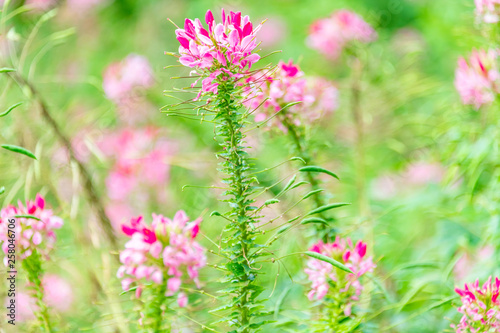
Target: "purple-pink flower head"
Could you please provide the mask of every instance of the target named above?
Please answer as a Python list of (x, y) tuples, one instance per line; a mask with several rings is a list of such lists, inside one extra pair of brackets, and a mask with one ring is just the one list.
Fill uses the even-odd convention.
[[(202, 79), (202, 88), (197, 98), (204, 93), (216, 94), (220, 80), (225, 81), (229, 79), (238, 80), (245, 76), (247, 71), (261, 58), (254, 51), (258, 44), (256, 39), (256, 35), (261, 26), (254, 27), (248, 16), (242, 16), (241, 12), (231, 12), (227, 15), (222, 9), (222, 23), (217, 23), (210, 9), (205, 16), (206, 27), (199, 19), (185, 19), (184, 29), (176, 29), (176, 35), (179, 42), (179, 61), (182, 65), (195, 69), (190, 75), (199, 75)], [(196, 85), (196, 81), (192, 86)]]
[(319, 51), (329, 58), (334, 59), (338, 58), (346, 46), (353, 41), (358, 41), (364, 43), (372, 42), (377, 39), (377, 34), (374, 29), (359, 16), (355, 13), (347, 10), (340, 10), (333, 13), (330, 17), (318, 20), (311, 25), (308, 41), (309, 46)]
[[(281, 61), (275, 70), (269, 75), (258, 73), (246, 79), (244, 86), (244, 93), (245, 95), (244, 104), (251, 109), (259, 108), (260, 112), (256, 113), (255, 120), (259, 122), (278, 113), (277, 117), (273, 118), (272, 125), (277, 126), (285, 131), (287, 127), (283, 125), (283, 117), (288, 118), (292, 123), (309, 122), (318, 119), (321, 115), (331, 113), (337, 106), (338, 91), (332, 84), (323, 79), (307, 79), (299, 67), (290, 60), (288, 63)], [(295, 105), (286, 106), (291, 103), (299, 103)]]
[(497, 63), (499, 54), (498, 50), (491, 50), (487, 51), (483, 50), (478, 51), (474, 50), (471, 54), (468, 62), (463, 58), (458, 59), (458, 65), (455, 72), (455, 86), (459, 93), (463, 104), (471, 105), (478, 109), (482, 106), (492, 103), (496, 96), (500, 91), (500, 76)]
[(199, 231), (200, 219), (190, 222), (186, 214), (182, 211), (178, 211), (172, 220), (161, 215), (153, 214), (153, 220), (151, 226), (146, 225), (142, 216), (132, 219), (130, 225), (123, 225), (122, 230), (130, 239), (125, 245), (125, 249), (120, 252), (120, 260), (122, 264), (118, 271), (117, 276), (122, 279), (122, 289), (128, 291), (134, 283), (137, 287), (135, 295), (139, 298), (146, 282), (166, 285), (166, 296), (172, 296), (177, 294), (178, 304), (182, 307), (187, 304), (186, 295), (180, 291), (181, 284), (192, 281), (199, 287), (198, 271), (206, 265), (205, 249), (195, 240)]
[(462, 304), (457, 310), (463, 315), (458, 325), (450, 325), (456, 329), (456, 333), (481, 332), (500, 332), (500, 279), (495, 278), (493, 282), (491, 275), (481, 287), (478, 280), (473, 283), (465, 284), (464, 289), (455, 288), (455, 290), (460, 296)]
[(309, 281), (312, 283), (311, 290), (307, 295), (310, 300), (321, 300), (330, 292), (339, 294), (334, 296), (341, 296), (346, 300), (344, 310), (346, 316), (350, 315), (352, 304), (359, 300), (363, 287), (360, 278), (365, 274), (372, 271), (376, 266), (373, 262), (372, 257), (367, 256), (367, 245), (360, 240), (354, 245), (350, 239), (341, 239), (337, 237), (334, 243), (325, 243), (320, 241), (311, 247), (310, 251), (319, 253), (334, 259), (342, 263), (354, 272), (353, 274), (341, 272), (330, 264), (326, 262), (316, 259), (310, 259), (307, 263), (307, 267), (304, 271), (308, 276)]
[(476, 16), (478, 20), (486, 23), (496, 23), (500, 21), (500, 0), (475, 0), (476, 10), (475, 9)]
[[(4, 208), (0, 212), (0, 242), (3, 250), (6, 255), (4, 258), (4, 265), (8, 264), (7, 255), (12, 247), (10, 244), (15, 244), (15, 250), (17, 258), (24, 259), (32, 255), (35, 249), (42, 255), (46, 256), (53, 246), (56, 240), (56, 236), (54, 230), (62, 227), (63, 221), (60, 217), (53, 215), (52, 210), (47, 208), (43, 197), (37, 194), (35, 201), (27, 201), (25, 206), (19, 201), (18, 206), (10, 205)], [(10, 229), (10, 224), (13, 219), (15, 220), (15, 227)], [(14, 239), (9, 236), (15, 234)]]

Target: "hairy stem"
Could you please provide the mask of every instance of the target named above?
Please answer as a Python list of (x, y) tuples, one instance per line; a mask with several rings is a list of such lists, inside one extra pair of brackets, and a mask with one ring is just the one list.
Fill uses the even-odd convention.
[(83, 163), (77, 157), (72, 146), (69, 138), (65, 135), (60, 127), (52, 116), (45, 102), (34, 85), (29, 82), (16, 73), (14, 72), (9, 74), (20, 85), (28, 88), (30, 92), (38, 102), (41, 110), (42, 116), (46, 121), (54, 132), (56, 136), (68, 152), (71, 160), (75, 162), (78, 167), (83, 183), (85, 192), (91, 205), (95, 209), (101, 225), (107, 237), (113, 248), (117, 248), (116, 239), (110, 220), (105, 211), (103, 203), (97, 194), (97, 190), (93, 182), (89, 172)]
[(253, 309), (251, 305), (258, 292), (259, 288), (254, 284), (257, 272), (252, 266), (253, 258), (249, 256), (254, 245), (254, 232), (252, 227), (255, 219), (252, 215), (253, 208), (251, 205), (253, 201), (248, 198), (253, 191), (253, 180), (247, 177), (248, 172), (251, 168), (248, 155), (243, 144), (244, 135), (242, 134), (243, 122), (239, 107), (233, 95), (234, 87), (231, 83), (225, 82), (220, 85), (216, 103), (217, 103), (218, 114), (216, 118), (218, 120), (217, 133), (223, 140), (221, 144), (223, 151), (218, 155), (225, 160), (221, 163), (222, 170), (227, 176), (224, 181), (230, 189), (225, 194), (232, 210), (225, 215), (231, 222), (226, 227), (226, 231), (230, 231), (231, 235), (223, 241), (226, 245), (225, 253), (230, 259), (226, 266), (229, 274), (228, 281), (237, 285), (232, 292), (233, 296), (231, 322), (238, 327), (238, 332), (246, 333), (251, 331), (250, 324)]

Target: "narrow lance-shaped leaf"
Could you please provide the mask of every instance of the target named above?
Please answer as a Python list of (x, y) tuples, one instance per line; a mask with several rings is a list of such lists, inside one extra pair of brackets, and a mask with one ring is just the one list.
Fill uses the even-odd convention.
[(311, 172), (324, 173), (329, 175), (339, 180), (341, 179), (334, 173), (328, 170), (318, 166), (306, 166), (299, 169), (300, 172)]
[(307, 218), (301, 221), (301, 224), (305, 224), (316, 223), (328, 224), (329, 223), (325, 220), (321, 218), (315, 217), (309, 217), (311, 218)]
[(1, 145), (1, 147), (7, 150), (17, 153), (27, 156), (36, 160), (37, 159), (35, 155), (30, 151), (22, 147), (17, 146), (13, 145), (9, 145), (3, 144), (5, 145)]
[(307, 213), (306, 216), (317, 214), (329, 210), (348, 205), (350, 205), (350, 203), (332, 203), (334, 204), (330, 204), (319, 207)]
[(2, 67), (4, 68), (0, 68), (0, 73), (2, 73), (15, 72), (15, 69), (11, 68), (10, 68)]
[(265, 202), (264, 204), (265, 206), (273, 204), (278, 203), (281, 201), (277, 199), (270, 199), (266, 201)]
[(341, 263), (329, 257), (316, 252), (310, 251), (306, 251), (305, 254), (315, 259), (316, 259), (329, 263), (335, 267), (336, 267), (344, 271), (351, 273), (354, 273), (350, 269)]
[(314, 195), (323, 191), (323, 189), (319, 189), (311, 191), (304, 196), (303, 199), (304, 200), (308, 198), (313, 195)]
[(41, 219), (32, 215), (14, 215), (15, 218), (21, 218), (34, 219), (40, 221), (41, 221)]
[(0, 187), (0, 195), (4, 193), (5, 191), (5, 187), (1, 186), (3, 187)]
[(14, 109), (24, 103), (20, 102), (18, 103), (17, 103), (8, 108), (6, 111), (0, 114), (0, 117), (3, 117), (7, 115)]

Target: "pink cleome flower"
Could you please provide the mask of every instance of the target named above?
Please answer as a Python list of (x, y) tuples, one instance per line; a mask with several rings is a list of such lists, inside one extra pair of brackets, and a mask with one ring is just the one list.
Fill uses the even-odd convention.
[(134, 90), (150, 88), (154, 83), (153, 71), (147, 59), (142, 56), (134, 54), (129, 54), (123, 61), (114, 63), (108, 66), (103, 75), (103, 87), (106, 97), (118, 104), (122, 103), (133, 95)]
[(457, 333), (480, 332), (500, 332), (500, 279), (496, 278), (493, 282), (491, 276), (480, 288), (478, 279), (474, 283), (466, 284), (464, 289), (455, 288), (455, 290), (460, 296), (462, 303), (458, 310), (463, 315), (458, 325), (450, 325), (455, 329)]
[[(111, 215), (113, 224), (119, 226), (123, 221), (123, 215), (127, 221), (131, 217), (128, 213), (135, 206), (140, 206), (142, 202), (146, 202), (152, 199), (151, 192), (158, 201), (164, 201), (165, 186), (169, 179), (170, 171), (169, 159), (174, 155), (177, 148), (173, 142), (162, 138), (158, 129), (154, 127), (147, 127), (143, 129), (126, 128), (105, 135), (98, 144), (104, 155), (111, 158), (112, 166), (106, 180), (108, 196), (112, 201), (107, 212)], [(118, 207), (127, 207), (125, 210)]]
[(206, 265), (205, 250), (195, 239), (199, 231), (200, 219), (190, 222), (184, 211), (178, 211), (172, 220), (161, 215), (154, 214), (151, 228), (145, 224), (142, 216), (131, 220), (131, 226), (123, 225), (123, 232), (131, 238), (125, 245), (125, 250), (121, 251), (120, 258), (122, 265), (118, 271), (117, 276), (122, 279), (122, 286), (125, 291), (130, 289), (132, 284), (137, 285), (136, 296), (139, 298), (144, 287), (143, 282), (152, 282), (157, 284), (166, 283), (166, 296), (174, 296), (177, 292), (178, 304), (183, 308), (187, 303), (187, 296), (179, 291), (182, 284), (187, 281), (192, 281), (199, 287), (198, 271)]
[(476, 10), (475, 10), (477, 18), (481, 21), (487, 23), (496, 23), (500, 21), (500, 0), (475, 0)]
[(367, 23), (360, 16), (353, 12), (346, 10), (340, 10), (335, 12), (328, 18), (321, 19), (313, 23), (310, 29), (310, 33), (307, 41), (310, 47), (319, 51), (329, 58), (334, 59), (338, 58), (344, 49), (350, 42), (355, 41), (366, 43), (371, 42), (377, 39), (377, 35), (373, 28)]
[[(247, 78), (243, 84), (245, 98), (243, 102), (246, 106), (252, 109), (259, 108), (261, 112), (256, 114), (255, 121), (259, 122), (280, 112), (279, 116), (274, 118), (271, 125), (277, 126), (286, 132), (286, 129), (280, 121), (280, 117), (288, 117), (292, 122), (299, 123), (303, 121), (311, 122), (320, 118), (322, 114), (328, 114), (333, 112), (337, 107), (338, 91), (336, 87), (328, 81), (320, 78), (306, 79), (299, 67), (290, 60), (288, 63), (281, 61), (274, 72), (268, 74), (256, 74)], [(283, 109), (288, 103), (300, 102), (297, 104)]]
[[(253, 52), (257, 46), (256, 35), (261, 26), (254, 28), (248, 16), (242, 16), (241, 12), (231, 12), (228, 16), (222, 8), (222, 23), (216, 23), (212, 11), (208, 10), (204, 19), (209, 29), (205, 28), (199, 19), (185, 19), (184, 29), (176, 29), (176, 35), (179, 42), (179, 61), (182, 65), (196, 69), (190, 74), (201, 76), (202, 80), (202, 88), (197, 98), (204, 93), (211, 93), (216, 94), (219, 80), (240, 79), (248, 69), (260, 59), (259, 55)], [(196, 85), (196, 81), (192, 86)]]
[(312, 284), (312, 288), (308, 295), (308, 297), (311, 301), (315, 299), (320, 300), (324, 298), (330, 290), (331, 286), (335, 285), (335, 290), (344, 295), (348, 302), (344, 306), (344, 312), (346, 316), (350, 316), (353, 303), (359, 300), (363, 287), (361, 283), (360, 278), (365, 274), (372, 271), (376, 267), (371, 258), (366, 256), (367, 245), (360, 240), (355, 246), (350, 239), (341, 239), (337, 237), (334, 243), (325, 243), (321, 241), (312, 246), (310, 250), (330, 257), (342, 263), (354, 272), (354, 274), (340, 272), (329, 263), (315, 259), (310, 259), (307, 263), (307, 268), (304, 270)]
[[(15, 246), (17, 258), (24, 259), (32, 255), (34, 249), (43, 255), (47, 255), (52, 248), (56, 240), (54, 229), (58, 229), (62, 227), (64, 221), (59, 217), (53, 215), (52, 210), (46, 208), (44, 198), (37, 193), (35, 201), (28, 201), (25, 206), (19, 201), (17, 206), (10, 205), (0, 211), (0, 240), (3, 250), (6, 255), (3, 260), (6, 266), (8, 262), (9, 246), (11, 243), (9, 223), (11, 219), (15, 218)], [(24, 217), (14, 217), (16, 216), (26, 216)], [(32, 215), (34, 218), (27, 217)]]
[(483, 105), (492, 103), (499, 91), (499, 84), (500, 76), (497, 64), (498, 54), (498, 50), (491, 50), (487, 51), (483, 50), (476, 51), (474, 50), (471, 55), (468, 62), (463, 58), (458, 59), (458, 66), (455, 72), (455, 86), (461, 97), (463, 105), (473, 105), (477, 110)]

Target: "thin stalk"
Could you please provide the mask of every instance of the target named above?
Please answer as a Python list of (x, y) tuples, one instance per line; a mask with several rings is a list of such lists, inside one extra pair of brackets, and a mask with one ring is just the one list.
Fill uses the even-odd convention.
[(14, 72), (8, 74), (20, 85), (28, 88), (30, 92), (38, 102), (42, 116), (50, 126), (59, 140), (68, 152), (72, 161), (78, 166), (83, 183), (83, 187), (86, 194), (91, 205), (95, 209), (101, 225), (109, 241), (115, 250), (117, 247), (116, 238), (110, 220), (105, 211), (103, 203), (97, 194), (97, 190), (93, 182), (89, 172), (83, 163), (77, 158), (69, 138), (65, 135), (60, 127), (52, 116), (45, 102), (36, 88), (29, 82), (16, 73)]
[[(297, 127), (294, 125), (285, 113), (282, 118), (282, 122), (288, 131), (288, 136), (292, 142), (295, 153), (305, 161), (307, 165), (311, 165), (312, 159), (309, 153), (307, 148), (304, 143), (304, 138), (300, 134)], [(323, 242), (329, 242), (329, 236), (327, 230), (327, 225), (320, 223), (315, 226), (318, 233), (322, 235)], [(311, 190), (318, 190), (320, 187), (319, 182), (314, 175), (310, 172), (306, 172), (307, 179), (310, 184)], [(318, 208), (325, 205), (326, 203), (321, 193), (318, 193), (312, 196), (316, 208)], [(335, 219), (322, 213), (317, 215), (327, 221), (332, 221)]]

